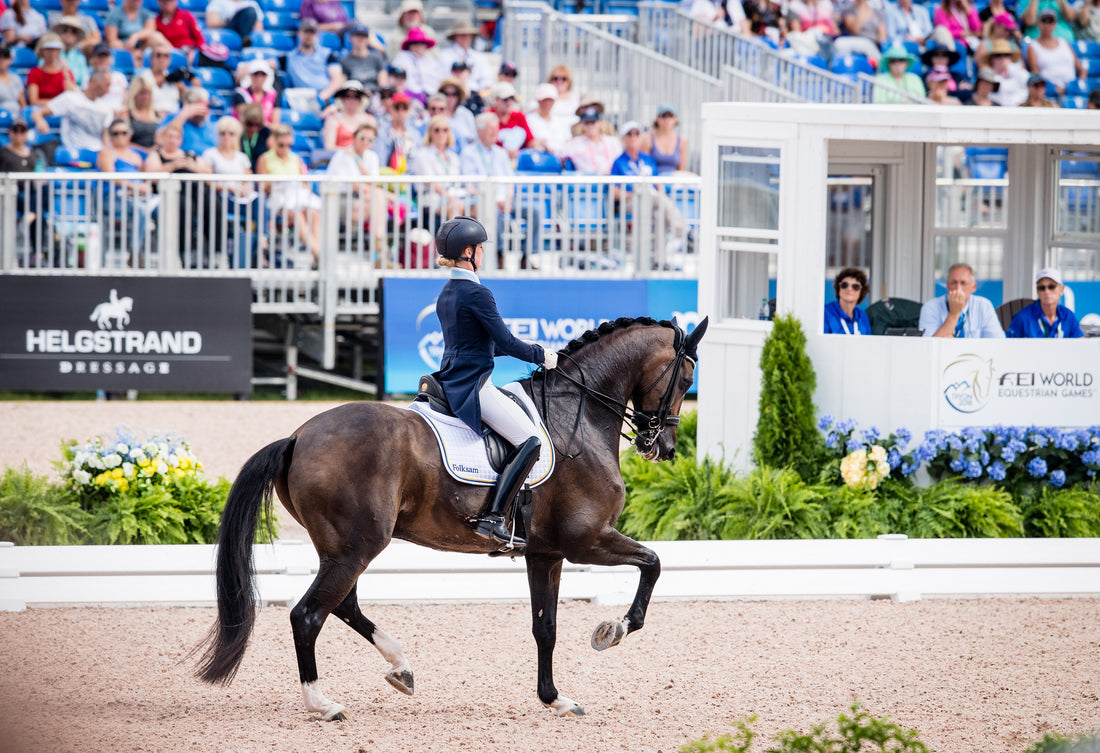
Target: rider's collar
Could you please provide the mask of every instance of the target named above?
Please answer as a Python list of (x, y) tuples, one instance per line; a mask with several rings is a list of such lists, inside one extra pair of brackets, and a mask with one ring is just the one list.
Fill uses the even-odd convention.
[(481, 282), (475, 272), (462, 268), (455, 267), (451, 269), (451, 279), (463, 279), (479, 283)]

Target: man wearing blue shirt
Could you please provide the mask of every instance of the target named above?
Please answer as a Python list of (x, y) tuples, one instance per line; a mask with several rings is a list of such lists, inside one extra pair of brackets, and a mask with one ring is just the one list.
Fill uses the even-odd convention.
[(1000, 324), (993, 305), (988, 299), (973, 294), (977, 287), (972, 268), (967, 263), (956, 263), (949, 268), (946, 286), (947, 294), (930, 299), (922, 306), (919, 323), (925, 337), (1005, 338), (1005, 333)]
[[(652, 269), (673, 269), (669, 258), (682, 247), (681, 239), (684, 235), (684, 222), (674, 203), (663, 189), (657, 189), (650, 183), (613, 185), (614, 213), (618, 216), (622, 210), (622, 204), (632, 200), (634, 195), (650, 197), (654, 203), (653, 212), (656, 238), (668, 233), (672, 236), (664, 243), (655, 243), (651, 263)], [(642, 127), (637, 121), (628, 121), (620, 127), (619, 132), (624, 151), (611, 164), (610, 175), (646, 178), (658, 175), (657, 165), (652, 156), (640, 151)], [(635, 216), (645, 214), (635, 209)]]
[(1039, 271), (1036, 277), (1037, 300), (1014, 316), (1006, 334), (1011, 338), (1076, 338), (1083, 337), (1083, 333), (1073, 312), (1058, 303), (1065, 291), (1061, 275), (1057, 269), (1047, 268)]
[(183, 137), (181, 148), (185, 151), (200, 155), (208, 149), (216, 147), (218, 139), (215, 124), (210, 120), (209, 91), (197, 86), (189, 90), (185, 96), (186, 102), (177, 113), (166, 116), (159, 126), (163, 128), (171, 123), (180, 128)]
[(293, 87), (314, 89), (323, 103), (328, 101), (336, 91), (346, 80), (337, 55), (331, 50), (318, 44), (318, 25), (315, 19), (307, 18), (301, 21), (298, 34), (299, 45), (284, 56), (284, 66)]

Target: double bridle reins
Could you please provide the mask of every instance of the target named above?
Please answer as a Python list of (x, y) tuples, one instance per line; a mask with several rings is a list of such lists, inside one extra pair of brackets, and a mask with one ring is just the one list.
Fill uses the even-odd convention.
[[(580, 403), (568, 445), (579, 429), (585, 399), (590, 397), (609, 410), (620, 413), (635, 433), (634, 437), (620, 431), (620, 436), (629, 440), (643, 453), (649, 452), (658, 439), (661, 432), (666, 426), (677, 426), (680, 422), (680, 416), (671, 412), (679, 370), (685, 360), (689, 361), (694, 369), (697, 361), (686, 353), (687, 339), (682, 329), (676, 326), (674, 343), (675, 357), (648, 386), (636, 396), (640, 399), (653, 391), (663, 378), (671, 372), (664, 394), (656, 410), (646, 411), (635, 409), (626, 403), (587, 386), (581, 365), (568, 354), (559, 352), (559, 357), (571, 361), (579, 375), (579, 379), (559, 368), (548, 372), (544, 372), (542, 402), (543, 415), (549, 427), (547, 380), (551, 374), (562, 377), (577, 387), (581, 393)], [(573, 455), (563, 452), (566, 457), (575, 458), (583, 451), (583, 433), (581, 450)]]

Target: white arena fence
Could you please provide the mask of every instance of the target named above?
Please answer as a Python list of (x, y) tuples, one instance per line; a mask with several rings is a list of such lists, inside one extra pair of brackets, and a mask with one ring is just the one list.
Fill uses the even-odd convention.
[[(663, 570), (653, 596), (659, 600), (886, 598), (902, 601), (931, 597), (1042, 596), (1100, 596), (1100, 539), (909, 539), (899, 534), (859, 540), (695, 541), (646, 543), (660, 555)], [(215, 602), (214, 545), (143, 546), (19, 547), (0, 542), (0, 610), (15, 611), (31, 606), (169, 604), (207, 605)], [(524, 560), (439, 552), (404, 542), (393, 542), (373, 563), (358, 583), (360, 601), (382, 603), (525, 601), (529, 597)], [(311, 544), (292, 539), (255, 547), (258, 596), (262, 603), (292, 605), (301, 597), (317, 573), (318, 558)], [(562, 568), (561, 599), (613, 604), (629, 604), (637, 585), (637, 568), (567, 565)]]

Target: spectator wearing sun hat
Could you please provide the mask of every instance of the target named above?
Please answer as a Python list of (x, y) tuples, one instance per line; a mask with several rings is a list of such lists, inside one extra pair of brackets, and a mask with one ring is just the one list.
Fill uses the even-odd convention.
[(86, 55), (90, 55), (95, 46), (104, 40), (95, 16), (80, 12), (81, 0), (61, 0), (60, 6), (48, 11), (47, 14), (48, 24), (52, 27), (60, 22), (62, 18), (71, 17), (77, 19), (84, 33), (80, 46)]
[(67, 16), (61, 18), (51, 27), (51, 31), (59, 36), (64, 46), (62, 57), (72, 73), (77, 86), (82, 89), (86, 83), (89, 70), (87, 57), (81, 45), (86, 35), (81, 21), (75, 17)]
[(976, 76), (972, 94), (965, 104), (971, 106), (999, 106), (991, 97), (999, 91), (1000, 85), (992, 68), (980, 68)]
[(444, 77), (438, 61), (435, 57), (429, 55), (428, 51), (436, 46), (436, 41), (418, 27), (411, 28), (401, 46), (401, 50), (393, 59), (393, 64), (405, 70), (406, 76), (405, 91), (411, 96), (424, 103), (429, 95), (437, 91), (440, 82)]
[(559, 90), (553, 84), (544, 83), (537, 86), (534, 97), (537, 107), (527, 115), (528, 125), (535, 139), (535, 147), (542, 149), (556, 155), (560, 153), (567, 141), (571, 138), (570, 121), (554, 115), (553, 110)]
[(895, 43), (883, 53), (882, 63), (887, 69), (876, 76), (873, 97), (873, 104), (898, 104), (911, 102), (908, 98), (902, 96), (897, 90), (920, 97), (925, 97), (925, 87), (919, 76), (909, 70), (917, 60), (903, 45)]
[(1015, 107), (1026, 101), (1028, 94), (1027, 84), (1029, 76), (1026, 70), (1019, 63), (1021, 53), (1006, 40), (999, 39), (993, 41), (989, 48), (988, 63), (999, 85), (997, 92), (991, 95), (992, 101), (1003, 107)]
[(470, 75), (465, 87), (479, 92), (492, 84), (490, 67), (484, 55), (472, 47), (473, 41), (478, 35), (478, 29), (469, 21), (464, 19), (457, 22), (448, 30), (447, 37), (452, 43), (439, 52), (439, 62), (445, 72), (449, 75), (453, 64), (459, 61), (464, 62), (470, 70)]
[(402, 0), (397, 12), (397, 19), (398, 31), (391, 36), (388, 51), (391, 58), (395, 56), (400, 51), (402, 43), (412, 28), (418, 28), (428, 37), (438, 39), (438, 34), (430, 27), (425, 22), (424, 6), (421, 0)]
[(1065, 290), (1062, 276), (1059, 270), (1052, 268), (1045, 268), (1038, 272), (1035, 279), (1037, 300), (1017, 313), (1006, 330), (1006, 336), (1011, 338), (1079, 338), (1084, 336), (1075, 314), (1067, 307), (1059, 304)]
[(989, 56), (992, 45), (998, 40), (1004, 41), (1016, 49), (1020, 50), (1021, 35), (1017, 24), (1013, 16), (1007, 12), (1001, 12), (989, 19), (984, 28), (989, 29), (974, 54), (978, 66), (989, 66)]

